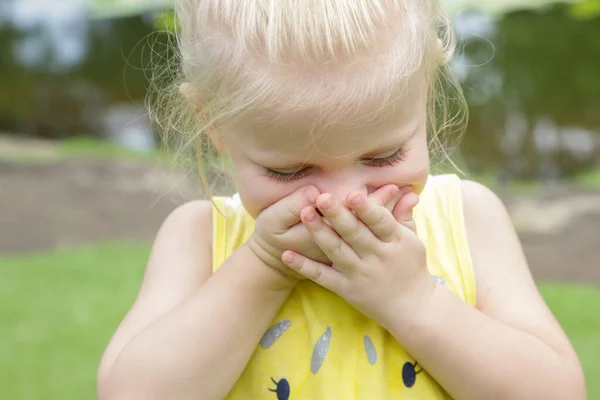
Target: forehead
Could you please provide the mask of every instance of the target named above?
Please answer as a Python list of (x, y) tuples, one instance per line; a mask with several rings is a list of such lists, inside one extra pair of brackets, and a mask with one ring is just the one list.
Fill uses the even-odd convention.
[(384, 151), (389, 147), (400, 145), (402, 141), (407, 139), (417, 128), (419, 124), (419, 120), (415, 118), (395, 126), (376, 129), (367, 128), (350, 130), (332, 129), (311, 135), (310, 132), (258, 130), (251, 130), (240, 135), (238, 145), (246, 151), (250, 151), (255, 154), (285, 160), (291, 156), (304, 157), (308, 160), (318, 158), (340, 158), (364, 155), (377, 150)]
[(296, 162), (301, 158), (305, 161), (327, 158), (339, 158), (364, 155), (377, 150), (388, 150), (394, 146), (398, 146), (424, 123), (426, 108), (424, 99), (417, 96), (407, 96), (399, 107), (399, 112), (390, 119), (371, 124), (359, 126), (340, 124), (314, 127), (308, 115), (291, 115), (287, 118), (279, 118), (275, 120), (264, 120), (246, 121), (230, 128), (225, 136), (228, 142), (228, 147), (234, 146), (238, 152), (250, 153), (254, 156), (264, 158), (277, 162), (288, 162), (292, 156)]

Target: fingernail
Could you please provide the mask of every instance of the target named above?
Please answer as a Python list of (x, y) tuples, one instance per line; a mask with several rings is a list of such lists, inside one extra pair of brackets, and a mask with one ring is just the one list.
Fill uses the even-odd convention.
[(314, 209), (312, 209), (312, 210), (306, 213), (305, 217), (306, 221), (311, 222), (315, 221), (316, 217), (316, 213)]
[(320, 209), (327, 210), (333, 207), (334, 202), (332, 197), (330, 196), (321, 204), (323, 205), (319, 207)]
[(352, 197), (351, 202), (352, 205), (357, 206), (361, 204), (364, 198), (362, 194), (357, 194)]
[(399, 188), (402, 193), (402, 194), (406, 194), (412, 191), (413, 191), (413, 187), (411, 185), (407, 185)]
[(310, 204), (315, 204), (318, 196), (318, 194), (314, 188), (310, 187), (304, 191), (305, 197)]
[(292, 263), (294, 260), (294, 255), (291, 253), (287, 252), (282, 255), (282, 258), (285, 263)]

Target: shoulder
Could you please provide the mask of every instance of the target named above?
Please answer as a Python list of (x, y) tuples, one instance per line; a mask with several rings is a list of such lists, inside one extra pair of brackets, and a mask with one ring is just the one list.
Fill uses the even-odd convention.
[(192, 242), (196, 248), (199, 244), (204, 244), (210, 247), (212, 242), (212, 218), (213, 208), (211, 202), (207, 200), (195, 200), (180, 205), (169, 214), (164, 221), (159, 231), (155, 242), (155, 246), (162, 240), (174, 241), (174, 239), (181, 240), (185, 242)]
[(473, 181), (463, 180), (462, 185), (464, 223), (478, 289), (477, 298), (478, 308), (484, 310), (497, 307), (496, 303), (502, 301), (508, 309), (516, 309), (526, 301), (530, 301), (534, 298), (540, 299), (517, 233), (509, 213), (501, 200), (492, 190), (481, 184)]
[(181, 264), (191, 268), (195, 263), (190, 261), (195, 259), (207, 264), (203, 269), (210, 269), (210, 259), (212, 243), (212, 205), (210, 201), (204, 200), (196, 200), (180, 205), (169, 214), (164, 221), (156, 236), (150, 257), (148, 268), (152, 270), (153, 268), (164, 269), (164, 265), (172, 265), (175, 269), (172, 262), (166, 260), (183, 259)]
[[(498, 195), (486, 186), (472, 180), (461, 180), (462, 208), (465, 228), (470, 250), (474, 265), (476, 276), (481, 276), (485, 271), (487, 265), (496, 263), (490, 260), (499, 257), (503, 259), (510, 254), (521, 254), (521, 247), (509, 213)], [(525, 261), (521, 256), (520, 263)]]
[(511, 252), (520, 252), (520, 245), (510, 216), (504, 204), (497, 194), (487, 187), (474, 181), (466, 180), (461, 180), (462, 206), (465, 227), (472, 255), (476, 264), (482, 256), (493, 257), (495, 253), (505, 250), (511, 250)]
[(212, 219), (212, 203), (208, 200), (193, 200), (183, 204), (174, 209), (168, 216), (165, 221), (192, 222), (192, 221)]
[(174, 209), (166, 218), (160, 230), (173, 230), (180, 233), (180, 229), (194, 229), (198, 227), (199, 223), (203, 227), (202, 231), (211, 231), (213, 206), (209, 200), (194, 200), (183, 204)]
[(212, 227), (212, 206), (210, 201), (204, 200), (197, 200), (188, 202), (177, 207), (166, 217), (155, 238), (147, 268), (147, 275), (156, 275), (171, 274), (175, 279), (177, 270), (184, 275), (193, 270), (203, 275), (211, 271)]
[[(192, 201), (179, 206), (167, 216), (156, 236), (149, 256), (137, 303), (151, 303), (153, 309), (159, 310), (174, 306), (196, 290), (212, 273), (212, 244), (211, 203), (207, 201)], [(161, 306), (155, 305), (156, 301), (151, 299), (160, 299)]]
[(461, 180), (461, 186), (463, 209), (466, 227), (468, 231), (489, 230), (492, 222), (499, 223), (505, 228), (512, 230), (512, 223), (508, 212), (502, 201), (497, 194), (487, 187), (477, 182), (469, 180)]

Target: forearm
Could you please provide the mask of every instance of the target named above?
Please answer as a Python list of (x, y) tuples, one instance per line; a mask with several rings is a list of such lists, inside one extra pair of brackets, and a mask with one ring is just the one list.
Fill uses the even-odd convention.
[(223, 399), (241, 374), (266, 329), (288, 296), (291, 289), (279, 290), (267, 286), (267, 282), (273, 282), (273, 277), (268, 275), (275, 272), (264, 266), (243, 246), (232, 255), (214, 275), (209, 278), (191, 298), (139, 334), (124, 348), (111, 368), (103, 400), (139, 398), (150, 399)]
[(479, 399), (515, 399), (583, 399), (583, 385), (579, 382), (576, 367), (568, 365), (556, 352), (536, 337), (493, 319), (464, 303), (444, 286), (437, 286), (430, 301), (419, 309), (419, 315), (409, 321), (393, 321), (388, 328), (390, 332), (434, 379), (439, 382), (456, 400)]

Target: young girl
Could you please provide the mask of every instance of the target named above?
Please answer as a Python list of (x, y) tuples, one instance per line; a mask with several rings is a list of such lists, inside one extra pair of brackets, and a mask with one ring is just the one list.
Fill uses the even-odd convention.
[(182, 141), (195, 144), (201, 157), (209, 143), (231, 161), (238, 195), (188, 203), (169, 216), (158, 234), (138, 298), (108, 346), (98, 372), (100, 399), (509, 399), (585, 399), (583, 376), (576, 356), (568, 340), (539, 295), (507, 213), (497, 197), (481, 185), (449, 175), (430, 176), (430, 154), (442, 151), (443, 135), (461, 130), (465, 117), (461, 94), (448, 69), (453, 43), (436, 0), (269, 1), (265, 0), (176, 0), (176, 10), (181, 24), (179, 43), (182, 78), (178, 93), (192, 113), (188, 119), (180, 106), (162, 126), (174, 128)]

